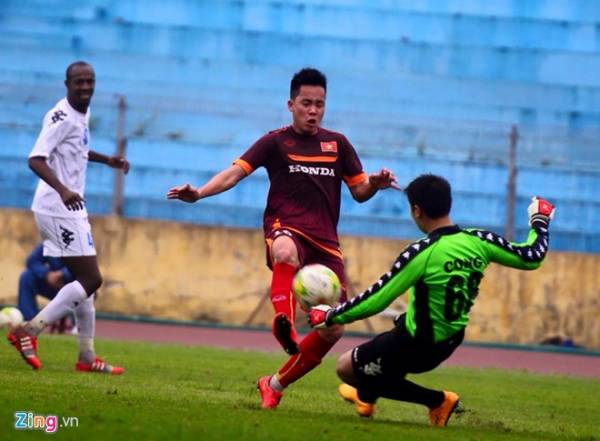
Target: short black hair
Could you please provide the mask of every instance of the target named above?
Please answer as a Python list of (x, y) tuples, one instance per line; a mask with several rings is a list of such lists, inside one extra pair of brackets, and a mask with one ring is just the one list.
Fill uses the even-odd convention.
[(301, 85), (322, 86), (326, 93), (327, 87), (327, 81), (326, 77), (323, 73), (316, 69), (312, 68), (304, 68), (299, 71), (295, 73), (291, 81), (290, 86), (290, 99), (294, 99), (298, 96), (300, 89)]
[(437, 219), (447, 215), (450, 213), (452, 202), (451, 187), (448, 181), (440, 176), (429, 174), (423, 174), (414, 179), (405, 189), (408, 200), (411, 206), (419, 206), (430, 219)]
[(90, 63), (80, 60), (79, 60), (70, 64), (67, 68), (65, 72), (65, 78), (67, 82), (70, 78), (71, 72), (73, 68), (80, 66), (87, 66), (92, 67)]

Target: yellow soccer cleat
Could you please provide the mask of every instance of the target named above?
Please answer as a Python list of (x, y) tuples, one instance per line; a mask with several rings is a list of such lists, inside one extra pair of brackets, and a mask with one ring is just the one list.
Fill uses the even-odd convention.
[(346, 401), (354, 403), (357, 413), (362, 417), (368, 418), (372, 416), (375, 410), (375, 404), (371, 403), (365, 403), (359, 399), (357, 389), (343, 382), (338, 388), (339, 395)]
[(456, 393), (448, 391), (443, 391), (445, 398), (441, 405), (435, 408), (430, 408), (429, 412), (430, 422), (433, 426), (443, 427), (447, 425), (449, 419), (456, 409), (459, 403), (459, 397)]

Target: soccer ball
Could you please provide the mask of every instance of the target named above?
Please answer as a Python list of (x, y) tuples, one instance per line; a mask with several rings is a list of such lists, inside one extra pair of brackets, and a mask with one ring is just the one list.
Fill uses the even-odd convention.
[(296, 274), (293, 281), (292, 289), (302, 309), (308, 311), (311, 306), (315, 306), (320, 304), (335, 305), (339, 300), (341, 293), (341, 284), (338, 277), (331, 269), (324, 265), (318, 264), (312, 264), (302, 267)]
[(23, 322), (23, 316), (19, 309), (12, 307), (5, 307), (0, 310), (0, 328), (7, 326), (12, 327), (19, 325)]

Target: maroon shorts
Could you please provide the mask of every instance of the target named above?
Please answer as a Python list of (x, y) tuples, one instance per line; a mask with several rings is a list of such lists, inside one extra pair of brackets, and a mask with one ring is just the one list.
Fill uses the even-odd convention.
[(267, 244), (266, 249), (267, 266), (272, 269), (271, 252), (271, 246), (274, 240), (281, 235), (285, 235), (291, 238), (294, 242), (297, 249), (300, 267), (310, 264), (321, 264), (326, 266), (336, 273), (340, 281), (342, 290), (340, 302), (347, 301), (347, 279), (345, 274), (343, 257), (339, 251), (331, 249), (321, 244), (298, 230), (283, 227), (281, 228), (273, 229), (265, 239)]

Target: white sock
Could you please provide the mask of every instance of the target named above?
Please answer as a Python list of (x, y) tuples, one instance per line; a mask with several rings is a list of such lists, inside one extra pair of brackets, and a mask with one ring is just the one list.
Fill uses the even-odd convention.
[(77, 307), (81, 302), (87, 298), (87, 294), (81, 284), (76, 280), (63, 286), (52, 300), (30, 321), (24, 326), (26, 331), (33, 336), (39, 335), (46, 325), (51, 324), (63, 317), (69, 310)]
[(87, 363), (92, 363), (96, 357), (94, 348), (95, 326), (95, 312), (94, 301), (95, 295), (93, 294), (81, 302), (74, 310), (75, 314), (76, 325), (78, 329), (79, 357), (79, 361)]
[(284, 388), (279, 381), (276, 374), (275, 374), (271, 376), (269, 384), (272, 389), (278, 392), (283, 392)]

